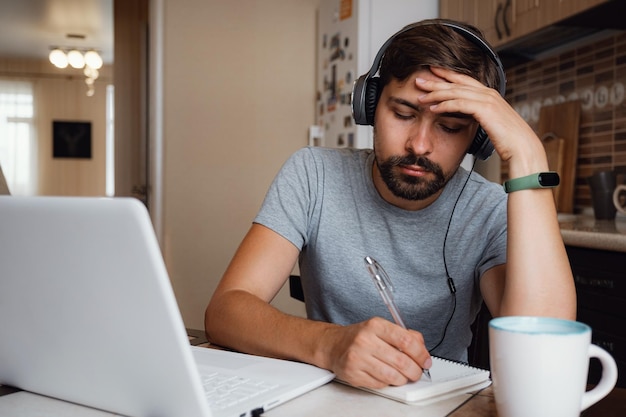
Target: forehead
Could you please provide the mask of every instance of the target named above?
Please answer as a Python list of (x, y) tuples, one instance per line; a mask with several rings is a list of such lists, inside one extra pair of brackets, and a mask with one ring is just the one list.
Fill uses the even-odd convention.
[(400, 80), (392, 78), (388, 85), (394, 90), (407, 88), (408, 89), (421, 91), (417, 86), (415, 82), (416, 78), (422, 78), (429, 81), (445, 81), (443, 78), (439, 77), (434, 74), (428, 69), (422, 69), (414, 72), (405, 79), (404, 80)]

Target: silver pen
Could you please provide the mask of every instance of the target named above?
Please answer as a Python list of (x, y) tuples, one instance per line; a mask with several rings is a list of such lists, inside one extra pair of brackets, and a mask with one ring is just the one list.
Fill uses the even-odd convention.
[[(379, 263), (374, 259), (368, 256), (367, 255), (364, 259), (366, 267), (370, 274), (375, 285), (385, 304), (389, 310), (395, 322), (400, 326), (405, 329), (407, 328), (401, 316), (393, 297), (393, 288), (390, 277), (388, 275)], [(429, 369), (423, 369), (423, 374), (427, 376), (429, 380), (432, 380)]]

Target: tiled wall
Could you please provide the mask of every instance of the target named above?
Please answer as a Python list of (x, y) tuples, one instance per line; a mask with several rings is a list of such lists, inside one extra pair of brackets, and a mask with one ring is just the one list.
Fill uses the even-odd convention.
[[(581, 101), (581, 113), (574, 207), (575, 213), (592, 206), (589, 188), (585, 179), (598, 170), (614, 170), (626, 175), (626, 33), (618, 33), (568, 50), (551, 57), (507, 68), (507, 99), (535, 130), (538, 126), (539, 112), (542, 106), (576, 99)], [(502, 180), (506, 179), (507, 168), (502, 166)]]

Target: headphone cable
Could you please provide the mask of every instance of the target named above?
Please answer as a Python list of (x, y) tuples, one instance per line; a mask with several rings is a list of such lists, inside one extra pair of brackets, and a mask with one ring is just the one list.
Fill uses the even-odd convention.
[(453, 303), (452, 312), (449, 317), (443, 331), (441, 338), (433, 348), (427, 350), (431, 352), (440, 346), (445, 338), (446, 333), (455, 312), (457, 303), (456, 296), (456, 289), (453, 278), (450, 276), (447, 264), (446, 255), (446, 248), (447, 240), (455, 210), (474, 170), (478, 158), (474, 158), (471, 168), (455, 202), (449, 219), (444, 238), (443, 247), (443, 260), (447, 283), (451, 293)]

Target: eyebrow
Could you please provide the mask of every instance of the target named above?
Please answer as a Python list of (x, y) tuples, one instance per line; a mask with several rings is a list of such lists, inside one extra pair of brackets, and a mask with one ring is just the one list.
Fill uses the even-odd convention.
[[(403, 105), (408, 107), (418, 112), (422, 110), (422, 107), (404, 99), (396, 97), (390, 97), (389, 100), (397, 104)], [(448, 112), (439, 114), (443, 117), (446, 117), (462, 119), (473, 119), (473, 116), (464, 113), (458, 112)]]

